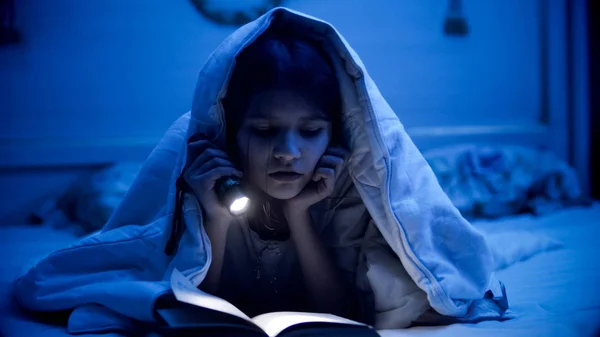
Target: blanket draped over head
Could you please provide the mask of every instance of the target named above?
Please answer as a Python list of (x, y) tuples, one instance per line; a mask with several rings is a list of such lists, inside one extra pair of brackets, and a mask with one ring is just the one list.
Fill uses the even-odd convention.
[[(505, 319), (508, 313), (504, 288), (494, 275), (493, 258), (485, 239), (460, 214), (441, 189), (432, 171), (407, 134), (397, 116), (383, 98), (358, 56), (340, 34), (328, 23), (285, 8), (276, 8), (234, 32), (211, 55), (201, 70), (191, 110), (176, 120), (150, 155), (125, 198), (102, 231), (45, 257), (15, 282), (15, 294), (18, 301), (25, 308), (37, 311), (54, 311), (71, 310), (68, 326), (70, 333), (125, 329), (134, 321), (154, 321), (153, 306), (158, 296), (168, 291), (171, 272), (176, 267), (195, 285), (200, 284), (207, 273), (211, 260), (210, 242), (204, 230), (201, 209), (192, 193), (186, 192), (177, 182), (186, 164), (187, 142), (192, 135), (201, 134), (219, 146), (224, 146), (225, 138), (224, 114), (221, 102), (238, 53), (268, 28), (277, 25), (319, 44), (331, 59), (339, 80), (342, 99), (342, 124), (345, 141), (351, 153), (345, 173), (369, 218), (363, 229), (353, 231), (352, 223), (334, 218), (330, 221), (338, 241), (329, 246), (352, 248), (358, 253), (339, 256), (336, 261), (340, 266), (354, 271), (356, 286), (371, 299), (375, 328), (405, 328), (420, 317), (434, 317), (469, 322), (485, 319)], [(344, 211), (352, 207), (337, 207), (342, 220)]]

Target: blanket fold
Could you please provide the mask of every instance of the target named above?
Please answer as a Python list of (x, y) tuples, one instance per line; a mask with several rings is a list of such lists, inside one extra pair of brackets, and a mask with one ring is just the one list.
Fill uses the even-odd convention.
[[(339, 80), (342, 97), (342, 118), (343, 134), (351, 152), (346, 172), (352, 191), (363, 202), (355, 207), (364, 207), (370, 218), (363, 231), (349, 231), (347, 227), (355, 224), (332, 220), (332, 230), (355, 235), (336, 243), (340, 248), (357, 247), (361, 250), (350, 259), (341, 253), (337, 263), (345, 268), (354, 265), (356, 286), (372, 295), (376, 328), (404, 328), (430, 308), (440, 315), (474, 321), (479, 319), (478, 312), (484, 312), (487, 319), (505, 319), (507, 309), (495, 304), (506, 300), (494, 275), (494, 260), (484, 237), (461, 216), (441, 188), (428, 164), (407, 134), (397, 116), (382, 96), (358, 56), (341, 35), (327, 22), (284, 8), (275, 8), (256, 20), (240, 28), (222, 43), (209, 58), (200, 73), (191, 111), (179, 118), (150, 155), (124, 199), (102, 231), (43, 259), (16, 282), (15, 293), (21, 304), (28, 309), (46, 311), (70, 309), (95, 304), (140, 321), (153, 321), (153, 302), (168, 289), (167, 281), (173, 268), (180, 270), (195, 285), (201, 284), (211, 262), (210, 242), (203, 228), (201, 207), (193, 195), (182, 190), (175, 184), (186, 165), (187, 141), (192, 135), (202, 134), (218, 146), (225, 146), (224, 114), (221, 103), (238, 53), (270, 27), (278, 26), (319, 43), (331, 58)], [(174, 214), (179, 212), (182, 219), (178, 228), (173, 228)], [(494, 296), (486, 296), (490, 290)]]

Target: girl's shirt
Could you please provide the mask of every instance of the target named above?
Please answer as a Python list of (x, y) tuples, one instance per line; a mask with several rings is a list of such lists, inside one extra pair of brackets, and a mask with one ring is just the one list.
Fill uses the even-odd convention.
[[(250, 228), (246, 219), (241, 218), (230, 226), (227, 237), (221, 279), (221, 284), (217, 295), (227, 300), (251, 317), (263, 313), (279, 311), (312, 311), (307, 290), (304, 285), (302, 272), (295, 246), (291, 238), (280, 241), (261, 239), (259, 235)], [(370, 217), (345, 169), (336, 184), (336, 193), (310, 208), (315, 231), (327, 248), (347, 284), (354, 287), (356, 280), (356, 269), (359, 264), (359, 251)], [(359, 311), (370, 310), (362, 305)]]
[(267, 240), (261, 239), (258, 233), (249, 228), (247, 220), (239, 220), (230, 226), (227, 238), (220, 285), (218, 295), (229, 301), (251, 317), (267, 312), (284, 311), (311, 311), (308, 303), (302, 275), (296, 249), (291, 237), (283, 241)]

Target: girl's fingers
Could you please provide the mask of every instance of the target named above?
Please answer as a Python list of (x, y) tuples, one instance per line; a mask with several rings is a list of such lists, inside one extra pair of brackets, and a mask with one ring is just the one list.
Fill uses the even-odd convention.
[(313, 178), (319, 185), (318, 189), (319, 193), (324, 193), (333, 190), (335, 182), (335, 170), (331, 168), (322, 167), (317, 169)]
[(197, 176), (197, 181), (207, 189), (212, 189), (216, 181), (221, 178), (227, 176), (234, 176), (241, 177), (243, 173), (239, 171), (232, 167), (217, 167), (203, 174)]
[(336, 169), (337, 168), (341, 167), (344, 163), (344, 159), (340, 157), (331, 155), (326, 155), (322, 156), (319, 162), (318, 167), (327, 167)]
[(211, 143), (203, 139), (198, 139), (194, 140), (195, 135), (188, 140), (187, 155), (187, 166), (193, 162), (199, 155), (203, 153), (206, 149), (215, 147)]
[(335, 176), (335, 170), (331, 168), (325, 167), (321, 167), (316, 170), (314, 175), (313, 176), (313, 180), (316, 181), (323, 179), (325, 180), (334, 178)]
[(218, 167), (234, 167), (234, 165), (227, 159), (220, 157), (214, 157), (200, 166), (196, 171), (198, 174), (202, 174), (210, 171)]
[(192, 160), (194, 161), (188, 167), (188, 172), (199, 172), (200, 168), (205, 164), (214, 158), (221, 158), (229, 161), (227, 154), (223, 151), (212, 148), (207, 148), (196, 158)]
[(329, 155), (324, 155), (319, 162), (317, 167), (324, 167), (333, 169), (335, 173), (334, 177), (335, 177), (340, 173), (345, 162), (343, 158), (337, 156)]
[(349, 151), (342, 147), (328, 147), (325, 153), (327, 155), (331, 155), (339, 157), (345, 160), (349, 157), (350, 153)]

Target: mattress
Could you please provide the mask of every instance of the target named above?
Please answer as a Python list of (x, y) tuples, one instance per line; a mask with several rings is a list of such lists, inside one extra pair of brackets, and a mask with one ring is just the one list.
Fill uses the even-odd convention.
[[(600, 233), (600, 203), (590, 207), (569, 209), (543, 216), (520, 216), (491, 221), (477, 221), (473, 224), (486, 232), (497, 232), (518, 230), (546, 235), (558, 240), (563, 244), (563, 248), (539, 254), (525, 261), (519, 262), (499, 272), (498, 276), (506, 285), (511, 308), (517, 318), (503, 322), (481, 322), (477, 324), (457, 324), (433, 327), (420, 327), (398, 330), (381, 330), (379, 335), (388, 337), (417, 336), (557, 336), (600, 336), (600, 247), (597, 243)], [(0, 295), (3, 300), (0, 310), (0, 335), (8, 337), (17, 336), (68, 336), (63, 327), (39, 322), (19, 310), (13, 301), (8, 289), (11, 281), (23, 270), (48, 253), (67, 245), (75, 240), (72, 235), (46, 228), (4, 225), (0, 227), (0, 253), (3, 257), (0, 263)]]

